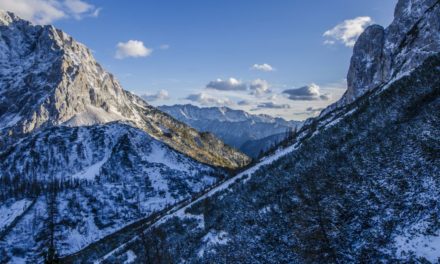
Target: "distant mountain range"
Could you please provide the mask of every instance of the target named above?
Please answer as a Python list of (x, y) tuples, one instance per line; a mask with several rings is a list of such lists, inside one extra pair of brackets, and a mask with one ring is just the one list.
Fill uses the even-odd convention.
[(253, 115), (241, 110), (236, 110), (226, 107), (210, 107), (202, 108), (189, 104), (184, 105), (160, 106), (157, 108), (168, 114), (180, 121), (200, 131), (206, 131), (212, 133), (221, 139), (226, 143), (240, 150), (250, 156), (255, 158), (262, 152), (281, 141), (290, 131), (299, 128), (303, 122), (297, 121), (287, 121), (281, 118), (277, 118), (266, 115)]

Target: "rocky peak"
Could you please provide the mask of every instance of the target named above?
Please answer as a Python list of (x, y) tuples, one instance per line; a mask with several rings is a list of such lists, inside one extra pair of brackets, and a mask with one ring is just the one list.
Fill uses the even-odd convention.
[(123, 121), (143, 130), (154, 138), (162, 141), (178, 151), (207, 164), (230, 168), (245, 166), (250, 160), (247, 156), (226, 145), (218, 139), (204, 135), (154, 108), (137, 96), (123, 89), (114, 76), (101, 67), (87, 47), (76, 41), (70, 36), (52, 26), (40, 26), (21, 19), (10, 13), (3, 12), (0, 16), (3, 25), (0, 25), (0, 148), (16, 140), (16, 138), (46, 127), (63, 125), (72, 126), (94, 125), (116, 121)]
[(7, 26), (15, 21), (19, 20), (18, 19), (13, 13), (2, 10), (0, 10), (0, 26)]
[(440, 0), (400, 0), (396, 7), (394, 20), (388, 28), (384, 30), (381, 26), (375, 25), (368, 27), (359, 38), (355, 46), (347, 78), (348, 86), (347, 92), (341, 102), (346, 103), (350, 103), (370, 89), (407, 73), (423, 63), (423, 61), (431, 55), (440, 51)]

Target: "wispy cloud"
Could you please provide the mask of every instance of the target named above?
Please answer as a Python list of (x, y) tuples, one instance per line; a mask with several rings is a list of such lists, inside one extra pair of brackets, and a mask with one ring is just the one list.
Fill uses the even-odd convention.
[(282, 92), (287, 95), (290, 100), (312, 101), (313, 100), (328, 100), (331, 98), (329, 94), (321, 94), (319, 86), (315, 84), (311, 84), (306, 86), (298, 88), (285, 90)]
[(119, 42), (117, 45), (117, 49), (115, 54), (115, 58), (120, 59), (131, 57), (135, 58), (140, 57), (144, 57), (148, 56), (152, 53), (152, 49), (147, 48), (142, 41), (134, 40), (130, 40), (126, 42)]
[(10, 11), (24, 19), (31, 21), (36, 24), (49, 24), (57, 20), (69, 18), (81, 19), (84, 17), (97, 17), (101, 9), (97, 8), (93, 5), (81, 0), (66, 0), (62, 1), (58, 0), (0, 0), (0, 9)]
[(266, 72), (271, 72), (276, 70), (270, 65), (265, 63), (263, 64), (254, 64), (251, 68), (252, 70), (256, 70)]
[(154, 94), (146, 94), (141, 96), (142, 98), (148, 102), (151, 102), (159, 100), (168, 100), (170, 99), (169, 92), (165, 90), (161, 89), (163, 90), (161, 90)]
[(373, 23), (372, 17), (365, 16), (363, 17), (358, 17), (353, 19), (347, 20), (337, 25), (331, 29), (326, 31), (323, 36), (327, 38), (323, 43), (327, 45), (332, 45), (339, 41), (348, 47), (353, 47), (357, 39), (366, 28)]
[(167, 50), (171, 47), (170, 46), (169, 44), (163, 44), (159, 46), (159, 49), (162, 50)]

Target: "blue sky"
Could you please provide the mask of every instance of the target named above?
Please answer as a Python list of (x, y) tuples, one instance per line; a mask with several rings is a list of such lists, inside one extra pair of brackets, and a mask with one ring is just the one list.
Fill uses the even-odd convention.
[[(37, 22), (52, 23), (92, 49), (97, 60), (108, 70), (113, 73), (126, 89), (140, 95), (148, 94), (151, 103), (155, 105), (181, 103), (192, 103), (202, 105), (225, 105), (258, 113), (267, 113), (291, 119), (303, 119), (315, 114), (317, 110), (337, 100), (345, 90), (344, 79), (348, 69), (352, 48), (334, 35), (322, 36), (325, 32), (348, 20), (363, 17), (371, 20), (355, 20), (367, 25), (373, 22), (386, 26), (392, 21), (395, 0), (329, 0), (306, 1), (282, 0), (203, 0), (120, 1), (96, 0), (65, 0), (65, 6), (59, 5), (53, 6), (66, 14), (52, 17), (51, 9), (37, 11), (41, 13), (48, 12), (44, 17), (45, 21), (37, 21), (30, 5), (29, 10), (12, 10)], [(312, 93), (319, 89), (317, 97), (311, 100), (290, 100), (282, 91), (301, 87), (309, 85), (306, 90)], [(13, 4), (27, 0), (4, 0), (0, 8), (7, 9), (19, 8)], [(123, 46), (131, 40), (141, 45), (140, 50), (129, 52), (134, 45)], [(247, 90), (235, 90), (234, 81), (248, 86)], [(118, 43), (129, 50), (116, 56)], [(223, 88), (217, 89), (215, 83), (220, 78), (224, 83)], [(263, 89), (260, 94), (251, 89), (252, 84)], [(323, 95), (328, 95), (329, 99), (315, 99)], [(210, 82), (214, 84), (213, 88), (206, 88)], [(35, 0), (44, 4), (47, 0)], [(183, 99), (188, 97), (194, 101)]]

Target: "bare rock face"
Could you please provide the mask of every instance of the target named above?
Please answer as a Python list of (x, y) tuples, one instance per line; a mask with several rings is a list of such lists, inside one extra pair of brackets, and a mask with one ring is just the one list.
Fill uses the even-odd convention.
[(207, 164), (234, 169), (247, 165), (251, 161), (247, 156), (226, 145), (215, 137), (204, 135), (151, 106), (137, 96), (123, 89), (114, 76), (103, 69), (96, 61), (87, 47), (77, 42), (70, 36), (52, 26), (44, 26), (34, 25), (8, 12), (0, 11), (0, 134), (4, 145), (15, 141), (18, 137), (46, 127), (62, 125), (73, 126), (91, 125), (119, 121), (126, 122), (145, 131), (154, 138), (164, 142), (176, 150)]
[(361, 95), (371, 88), (378, 84), (378, 81), (382, 79), (382, 65), (381, 61), (383, 57), (383, 51), (385, 32), (384, 28), (378, 25), (374, 25), (367, 28), (356, 43), (354, 47), (354, 51), (351, 60), (350, 68), (347, 79), (348, 88), (346, 96), (351, 100)]
[(395, 8), (394, 20), (386, 30), (377, 25), (370, 26), (359, 38), (355, 45), (347, 78), (348, 86), (347, 92), (339, 104), (343, 104), (350, 103), (370, 89), (406, 74), (423, 63), (425, 59), (431, 55), (440, 51), (440, 0), (400, 0)]

